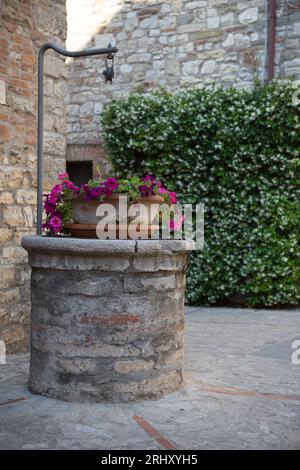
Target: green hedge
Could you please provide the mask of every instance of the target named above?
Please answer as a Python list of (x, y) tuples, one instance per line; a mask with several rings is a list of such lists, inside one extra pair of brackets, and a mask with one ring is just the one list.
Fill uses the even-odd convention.
[(191, 304), (203, 305), (225, 302), (241, 294), (248, 306), (298, 304), (300, 296), (300, 105), (293, 104), (292, 97), (297, 85), (287, 82), (274, 82), (263, 88), (257, 87), (250, 91), (240, 89), (215, 87), (191, 89), (174, 94), (161, 90), (149, 95), (132, 95), (127, 100), (110, 103), (102, 117), (102, 137), (117, 174), (126, 174), (150, 172), (162, 178), (163, 182), (178, 193), (180, 202), (194, 203), (205, 202), (205, 246), (203, 251), (192, 254), (188, 278), (187, 300)]

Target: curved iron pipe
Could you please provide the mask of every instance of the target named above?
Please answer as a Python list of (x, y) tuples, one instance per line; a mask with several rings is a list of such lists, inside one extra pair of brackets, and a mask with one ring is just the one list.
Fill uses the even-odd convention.
[(107, 48), (89, 49), (78, 51), (69, 51), (65, 49), (53, 42), (48, 42), (44, 44), (40, 48), (39, 52), (39, 56), (49, 49), (53, 49), (57, 53), (67, 57), (82, 57), (87, 56), (100, 55), (119, 52), (117, 51), (119, 50), (115, 47), (109, 46)]
[(44, 68), (44, 59), (45, 53), (49, 48), (61, 55), (68, 57), (82, 57), (100, 55), (110, 54), (118, 52), (118, 49), (109, 45), (107, 48), (90, 49), (79, 51), (69, 51), (52, 42), (47, 42), (41, 46), (38, 56), (38, 124), (37, 147), (37, 234), (42, 235), (42, 218), (43, 206), (42, 202), (43, 184), (43, 129), (44, 125), (43, 114), (44, 84), (44, 78), (43, 74)]

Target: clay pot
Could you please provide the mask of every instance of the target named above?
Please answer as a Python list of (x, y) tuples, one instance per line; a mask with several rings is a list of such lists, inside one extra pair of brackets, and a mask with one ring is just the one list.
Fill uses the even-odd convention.
[(162, 197), (158, 195), (147, 197), (140, 197), (129, 203), (127, 194), (113, 194), (102, 201), (96, 200), (87, 201), (80, 199), (75, 199), (72, 201), (73, 211), (73, 222), (76, 224), (96, 224), (100, 221), (96, 214), (97, 208), (102, 204), (110, 204), (115, 207), (116, 215), (116, 221), (113, 215), (111, 219), (106, 218), (106, 222), (122, 222), (123, 224), (134, 219), (134, 216), (128, 217), (128, 210), (132, 205), (137, 211), (139, 208), (139, 204), (143, 204), (147, 210), (147, 218), (140, 216), (139, 221), (144, 224), (151, 224), (155, 217), (155, 213), (151, 213), (151, 208), (152, 204), (161, 205), (164, 201)]
[[(159, 229), (157, 223), (158, 217), (156, 217), (155, 211), (150, 209), (152, 205), (161, 205), (164, 201), (163, 197), (158, 195), (147, 197), (141, 197), (137, 198), (133, 201), (129, 200), (128, 195), (124, 194), (115, 194), (105, 198), (103, 201), (95, 200), (87, 201), (80, 199), (76, 199), (72, 201), (73, 211), (73, 224), (68, 224), (65, 226), (72, 235), (79, 238), (96, 238), (96, 227), (102, 217), (96, 215), (97, 209), (101, 204), (110, 204), (115, 208), (116, 218), (114, 214), (105, 216), (105, 223), (109, 223), (116, 224), (116, 230), (117, 238), (119, 238), (119, 227), (122, 227), (122, 231), (126, 233), (129, 239), (128, 229), (127, 224), (134, 220), (140, 224), (140, 230), (141, 234), (140, 238), (150, 238), (152, 233)], [(136, 211), (141, 212), (138, 217)], [(141, 205), (145, 206), (142, 209)]]

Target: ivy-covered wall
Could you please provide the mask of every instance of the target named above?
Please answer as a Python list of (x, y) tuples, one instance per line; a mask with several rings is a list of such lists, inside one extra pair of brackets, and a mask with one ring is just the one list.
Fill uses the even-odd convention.
[(188, 303), (197, 305), (221, 303), (242, 299), (249, 306), (276, 306), (299, 303), (300, 297), (300, 105), (295, 95), (296, 85), (291, 82), (274, 82), (263, 88), (258, 86), (251, 90), (216, 87), (191, 89), (174, 94), (162, 90), (148, 95), (134, 95), (123, 101), (114, 102), (107, 107), (102, 117), (103, 138), (110, 158), (117, 172), (122, 174), (152, 172), (177, 191), (181, 202), (195, 204), (201, 202), (205, 204), (205, 248), (193, 254), (190, 265), (187, 296)]

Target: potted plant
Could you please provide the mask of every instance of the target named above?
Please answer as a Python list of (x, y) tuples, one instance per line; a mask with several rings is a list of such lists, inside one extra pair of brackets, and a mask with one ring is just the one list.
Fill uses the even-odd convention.
[[(79, 187), (70, 182), (67, 172), (58, 175), (59, 182), (53, 187), (50, 193), (45, 195), (44, 207), (46, 218), (43, 228), (48, 236), (68, 233), (80, 237), (96, 237), (96, 227), (99, 222), (96, 212), (100, 204), (111, 204), (115, 209), (116, 218), (112, 220), (106, 219), (106, 222), (115, 222), (117, 230), (117, 239), (121, 227), (121, 223), (125, 224), (126, 233), (128, 224), (133, 218), (140, 224), (140, 229), (150, 235), (153, 230), (157, 230), (158, 226), (153, 224), (155, 213), (150, 209), (153, 204), (159, 205), (164, 204), (176, 204), (176, 193), (167, 190), (152, 174), (141, 177), (133, 176), (127, 179), (110, 177), (105, 179), (91, 180), (86, 184)], [(128, 212), (134, 213), (138, 212), (140, 203), (147, 209), (145, 218), (145, 209), (140, 218), (128, 216)], [(125, 200), (126, 204), (120, 204), (121, 200)]]

